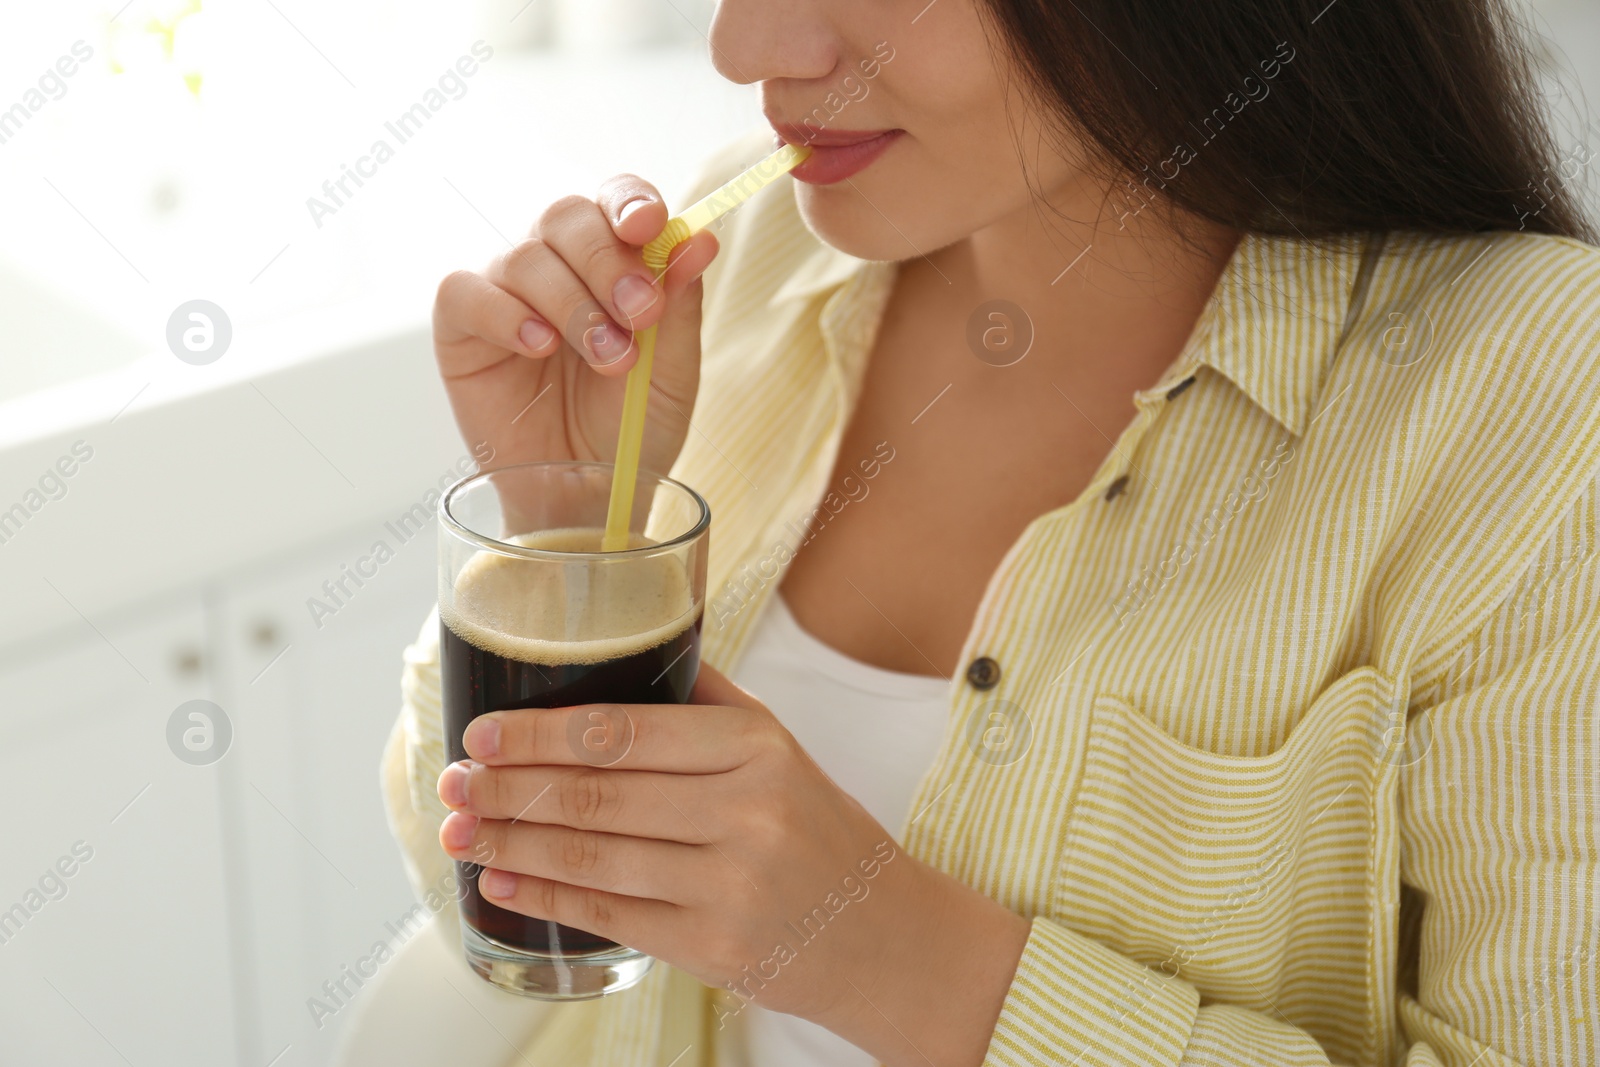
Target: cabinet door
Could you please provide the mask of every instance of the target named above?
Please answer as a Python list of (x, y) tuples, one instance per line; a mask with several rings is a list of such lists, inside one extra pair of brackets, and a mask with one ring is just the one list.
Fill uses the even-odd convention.
[(188, 761), (169, 748), (169, 722), (181, 704), (206, 697), (203, 616), (199, 597), (121, 621), (99, 618), (30, 644), (0, 650), (0, 812), (0, 990), (0, 1063), (123, 1067), (130, 1062), (206, 1067), (236, 1062), (232, 974), (235, 942), (229, 922), (218, 799), (219, 770), (229, 761), (203, 762), (222, 749), (221, 724), (201, 708), (201, 719), (183, 717), (177, 740)]
[[(218, 594), (215, 619), (222, 652), (220, 683), (236, 725), (229, 784), (238, 806), (245, 922), (250, 926), (243, 972), (255, 1013), (245, 1024), (249, 1063), (264, 1065), (287, 1049), (276, 1067), (326, 1064), (353, 1003), (370, 992), (375, 945), (396, 943), (406, 935), (399, 922), (413, 904), (396, 844), (389, 833), (379, 785), (379, 759), (399, 708), (401, 656), (434, 601), (435, 543), (431, 525), (401, 539), (380, 515), (332, 543), (231, 583)], [(379, 540), (390, 549), (382, 563), (371, 557)]]

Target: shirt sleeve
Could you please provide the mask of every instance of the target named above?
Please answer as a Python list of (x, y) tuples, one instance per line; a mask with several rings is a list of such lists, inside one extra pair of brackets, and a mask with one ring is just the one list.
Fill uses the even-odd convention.
[[(1600, 1063), (1600, 549), (1596, 545), (1600, 503), (1592, 486), (1515, 589), (1468, 641), (1443, 653), (1443, 679), (1408, 727), (1408, 743), (1420, 751), (1401, 772), (1398, 799), (1402, 892), (1413, 912), (1411, 934), (1403, 937), (1395, 1014), (1404, 1049), (1385, 1060), (1413, 1067), (1486, 1067), (1509, 1064), (1545, 1067)], [(1060, 923), (1036, 918), (989, 1045), (984, 1067), (1211, 1065), (1254, 1063), (1331, 1064), (1328, 1054), (1306, 1033), (1272, 1014), (1203, 1001), (1195, 986), (1120, 954)]]
[(1449, 1066), (1600, 1064), (1600, 545), (1600, 482), (1595, 482), (1571, 510), (1527, 574), (1486, 625), (1444, 656), (1444, 695), (1422, 721), (1421, 756), (1404, 771), (1400, 792), (1401, 880), (1417, 901), (1416, 978), (1402, 984), (1397, 1012), (1403, 1033)]
[(415, 896), (433, 911), (442, 927), (453, 930), (457, 921), (456, 902), (460, 893), (455, 884), (454, 865), (438, 843), (438, 830), (448, 811), (437, 796), (436, 782), (445, 765), (439, 685), (437, 610), (428, 614), (416, 640), (403, 651), (401, 712), (384, 751), (381, 778), (390, 829), (401, 847), (403, 862)]

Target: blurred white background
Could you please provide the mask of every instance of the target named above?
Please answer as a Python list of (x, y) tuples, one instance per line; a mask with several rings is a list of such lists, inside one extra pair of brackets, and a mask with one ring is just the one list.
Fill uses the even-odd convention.
[[(753, 92), (720, 80), (706, 56), (709, 4), (695, 0), (479, 0), (474, 2), (43, 0), (8, 4), (0, 46), (0, 579), (0, 808), (0, 1064), (324, 1065), (374, 985), (347, 977), (380, 941), (391, 944), (412, 901), (378, 794), (378, 756), (397, 711), (400, 656), (434, 599), (434, 530), (415, 535), (399, 519), (467, 467), (432, 366), (426, 330), (435, 285), (451, 268), (481, 266), (525, 232), (544, 204), (629, 169), (656, 181), (674, 202), (707, 151), (762, 123)], [(178, 360), (166, 341), (173, 309), (198, 298), (219, 306), (232, 326), (228, 349), (204, 366)], [(205, 764), (184, 763), (169, 745), (169, 724), (180, 705), (199, 698), (223, 710), (233, 736), (180, 714)], [(343, 573), (382, 539), (395, 555), (358, 587)], [(323, 187), (358, 165), (370, 175), (333, 198)], [(403, 140), (387, 127), (420, 103)], [(393, 158), (362, 163), (384, 139)], [(311, 598), (337, 610), (313, 617)]]
[[(674, 203), (704, 154), (761, 123), (755, 93), (716, 76), (703, 38), (712, 0), (131, 0), (11, 0), (0, 42), (0, 574), (6, 609), (0, 620), (0, 989), (0, 1064), (326, 1065), (342, 1031), (382, 989), (350, 982), (331, 1017), (309, 1005), (379, 942), (398, 943), (391, 926), (412, 905), (377, 792), (378, 754), (397, 711), (399, 656), (434, 599), (433, 530), (402, 539), (391, 527), (467, 458), (434, 377), (426, 324), (437, 280), (456, 266), (478, 267), (524, 233), (545, 203), (627, 169), (657, 182)], [(1600, 150), (1589, 101), (1600, 101), (1600, 2), (1545, 0), (1529, 8), (1564, 157)], [(194, 299), (220, 307), (232, 335), (221, 356), (200, 366), (178, 359), (168, 342), (168, 318)], [(191, 699), (222, 709), (194, 752), (180, 743)], [(396, 555), (358, 586), (342, 576), (379, 539)], [(1600, 167), (1591, 166), (1563, 192), (1594, 203)], [(419, 103), (429, 116), (403, 140), (388, 128)], [(367, 173), (331, 195), (348, 166)], [(370, 158), (379, 139), (394, 151), (380, 163)], [(314, 618), (312, 598), (338, 609)]]

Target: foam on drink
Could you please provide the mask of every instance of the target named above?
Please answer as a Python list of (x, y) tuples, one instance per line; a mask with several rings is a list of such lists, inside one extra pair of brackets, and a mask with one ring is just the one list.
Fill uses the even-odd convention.
[[(699, 613), (682, 559), (671, 555), (631, 560), (619, 566), (582, 561), (567, 565), (527, 560), (484, 550), (463, 565), (455, 581), (452, 602), (440, 604), (441, 621), (464, 640), (479, 648), (511, 660), (542, 665), (591, 664), (628, 657), (667, 642), (694, 623)], [(603, 531), (598, 528), (570, 528), (523, 535), (507, 540), (523, 547), (556, 552), (599, 552)], [(652, 543), (636, 537), (633, 548)]]

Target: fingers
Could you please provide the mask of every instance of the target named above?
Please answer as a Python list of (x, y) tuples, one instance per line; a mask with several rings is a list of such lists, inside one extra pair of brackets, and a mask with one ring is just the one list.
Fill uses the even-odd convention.
[(538, 235), (557, 253), (612, 319), (632, 331), (655, 324), (660, 318), (662, 293), (651, 270), (644, 264), (639, 249), (620, 239), (599, 203), (575, 196), (557, 201), (548, 208), (539, 221)]
[[(679, 243), (659, 279), (644, 263), (639, 248), (660, 233), (667, 221), (666, 205), (655, 187), (633, 175), (620, 175), (606, 182), (595, 201), (575, 196), (556, 201), (543, 213), (531, 236), (497, 259), (483, 275), (460, 270), (442, 280), (435, 305), (435, 334), (447, 378), (467, 376), (503, 358), (505, 351), (539, 359), (560, 350), (562, 339), (582, 358), (608, 376), (623, 374), (635, 363), (634, 331), (664, 322), (669, 295), (681, 294), (703, 273), (717, 253), (719, 243), (707, 232)], [(492, 349), (463, 343), (474, 338), (488, 342)], [(671, 316), (674, 329), (682, 314)]]
[(662, 197), (653, 185), (634, 175), (625, 174), (612, 177), (602, 185), (596, 201), (618, 237), (629, 245), (640, 247), (659, 234), (667, 222), (668, 214)]
[(496, 869), (627, 896), (687, 903), (675, 898), (692, 892), (701, 861), (696, 846), (549, 825), (483, 819), (453, 812), (440, 828), (440, 842), (449, 855), (464, 862), (474, 862), (473, 856), (489, 854)]
[[(660, 234), (668, 220), (668, 211), (655, 187), (633, 175), (620, 175), (605, 182), (596, 203), (611, 223), (613, 231), (624, 244), (640, 248)], [(669, 296), (679, 292), (707, 269), (720, 247), (716, 239), (709, 231), (701, 231), (675, 246), (669, 258), (668, 269), (663, 277), (656, 280)]]
[(474, 719), (463, 734), (466, 751), (474, 760), (494, 766), (517, 765), (589, 766), (688, 774), (724, 773), (746, 763), (783, 733), (770, 713), (737, 707), (681, 705), (597, 704), (554, 709), (531, 709), (494, 712)]
[[(715, 257), (719, 249), (719, 244), (715, 236), (709, 231), (700, 231), (676, 245), (670, 254), (666, 273), (661, 280), (669, 298), (679, 294), (702, 275)], [(669, 302), (669, 314), (674, 304)]]
[[(668, 211), (655, 187), (634, 175), (624, 174), (608, 180), (601, 188), (597, 203), (618, 238), (628, 245), (640, 248), (660, 234), (668, 220)], [(669, 295), (678, 291), (703, 273), (717, 253), (719, 244), (710, 232), (702, 231), (673, 247), (666, 276), (659, 280)]]
[(528, 238), (490, 265), (488, 281), (515, 296), (560, 330), (567, 343), (589, 364), (618, 373), (631, 365), (634, 348), (631, 334), (616, 323), (562, 256), (542, 238)]
[[(525, 302), (472, 272), (461, 270), (448, 275), (439, 286), (434, 308), (434, 334), (442, 350), (453, 350), (463, 341), (478, 337), (498, 349), (538, 358), (550, 355), (560, 347), (561, 335)], [(447, 378), (475, 373), (482, 366), (453, 364), (444, 368)], [(491, 353), (476, 357), (485, 362), (498, 358)]]
[[(560, 825), (578, 829), (693, 844), (703, 843), (707, 838), (685, 810), (692, 803), (685, 797), (680, 776), (643, 772), (618, 771), (611, 768), (493, 767), (471, 761), (460, 761), (447, 766), (437, 782), (440, 799), (453, 811), (489, 819)], [(712, 821), (701, 815), (700, 822)]]
[(647, 952), (655, 945), (651, 934), (680, 926), (683, 908), (669, 902), (631, 897), (567, 884), (544, 878), (485, 868), (478, 876), (478, 885), (486, 897), (499, 906), (533, 918), (551, 921), (593, 933)]

